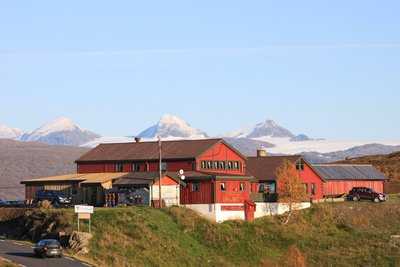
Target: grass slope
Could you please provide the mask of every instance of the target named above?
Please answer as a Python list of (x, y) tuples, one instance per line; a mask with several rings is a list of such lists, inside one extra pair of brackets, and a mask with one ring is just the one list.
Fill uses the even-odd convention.
[(280, 217), (268, 217), (259, 219), (252, 223), (235, 221), (219, 224), (211, 223), (199, 217), (192, 211), (177, 207), (165, 210), (159, 210), (143, 207), (108, 209), (100, 209), (95, 212), (93, 222), (94, 238), (91, 243), (91, 253), (87, 259), (101, 266), (307, 266), (400, 266), (400, 246), (391, 243), (391, 235), (400, 235), (400, 199), (397, 197), (386, 203), (374, 204), (369, 202), (326, 204), (317, 205), (308, 210), (298, 212), (288, 225), (282, 225)]

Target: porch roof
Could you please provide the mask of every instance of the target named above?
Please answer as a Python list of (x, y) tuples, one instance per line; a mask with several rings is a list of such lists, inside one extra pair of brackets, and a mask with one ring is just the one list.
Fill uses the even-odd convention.
[(87, 174), (69, 174), (57, 176), (43, 177), (35, 179), (32, 179), (21, 181), (21, 184), (39, 183), (54, 182), (75, 182), (73, 181), (79, 182), (83, 184), (104, 183), (105, 182), (116, 179), (121, 178), (127, 175), (129, 173), (91, 173)]

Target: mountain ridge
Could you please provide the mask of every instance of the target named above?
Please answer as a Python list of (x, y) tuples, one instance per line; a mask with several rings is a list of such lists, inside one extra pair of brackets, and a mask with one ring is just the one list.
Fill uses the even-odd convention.
[(101, 136), (91, 131), (82, 129), (81, 127), (74, 123), (71, 119), (65, 117), (61, 117), (47, 123), (36, 129), (31, 132), (23, 134), (18, 140), (25, 141), (34, 141), (41, 142), (53, 145), (66, 145), (79, 146), (99, 137)]
[(207, 138), (209, 137), (205, 132), (198, 129), (194, 128), (184, 120), (176, 116), (168, 114), (164, 114), (160, 119), (157, 124), (151, 126), (138, 134), (138, 137), (150, 139), (158, 137), (167, 138), (183, 138), (196, 139)]

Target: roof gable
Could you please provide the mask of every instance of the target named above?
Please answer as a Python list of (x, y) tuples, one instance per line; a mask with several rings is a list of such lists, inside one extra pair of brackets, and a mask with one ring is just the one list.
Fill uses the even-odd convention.
[[(101, 144), (80, 157), (76, 162), (112, 161), (123, 161), (130, 160), (134, 161), (151, 160), (157, 160), (159, 157), (159, 151), (158, 142), (121, 143)], [(216, 144), (222, 141), (222, 139), (203, 139), (199, 140), (190, 140), (168, 141), (162, 141), (162, 159), (187, 159), (195, 158)]]
[(205, 154), (210, 150), (213, 149), (214, 145), (216, 145), (218, 143), (225, 145), (227, 148), (231, 150), (235, 153), (241, 158), (245, 161), (247, 160), (247, 157), (245, 156), (238, 150), (230, 144), (225, 141), (224, 139), (220, 139), (217, 143), (214, 144), (204, 151), (195, 157), (200, 157)]

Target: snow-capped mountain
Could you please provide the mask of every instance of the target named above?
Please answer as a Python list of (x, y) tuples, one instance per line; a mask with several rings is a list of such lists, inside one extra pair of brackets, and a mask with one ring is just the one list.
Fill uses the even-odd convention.
[[(400, 140), (335, 140), (313, 139), (304, 134), (295, 135), (289, 130), (281, 126), (272, 120), (268, 119), (266, 121), (256, 124), (254, 127), (246, 128), (224, 135), (228, 139), (234, 144), (239, 142), (237, 140), (241, 139), (240, 143), (241, 149), (247, 152), (252, 152), (247, 155), (253, 155), (256, 149), (255, 144), (252, 140), (264, 142), (271, 144), (267, 149), (270, 154), (304, 154), (314, 161), (318, 160), (323, 161), (336, 160), (346, 157), (384, 153), (388, 151), (392, 152), (399, 148), (396, 146), (400, 144)], [(359, 148), (354, 150), (355, 146)]]
[(20, 138), (20, 137), (23, 133), (23, 131), (19, 129), (15, 128), (12, 128), (2, 124), (0, 124), (0, 139), (15, 139), (13, 140)]
[(237, 131), (229, 133), (225, 135), (226, 137), (239, 138), (247, 138), (260, 140), (265, 139), (285, 138), (291, 141), (305, 141), (311, 139), (307, 135), (303, 134), (295, 135), (289, 130), (281, 126), (271, 119), (268, 119), (263, 122), (256, 124), (254, 127), (241, 129)]
[(77, 125), (69, 118), (61, 117), (49, 123), (43, 125), (39, 128), (29, 133), (23, 134), (20, 139), (22, 141), (36, 141), (54, 145), (67, 145), (78, 146), (86, 143), (100, 137), (100, 136), (90, 131), (83, 129)]
[[(311, 160), (317, 162), (323, 162), (343, 159), (346, 157), (385, 153), (400, 150), (400, 140), (336, 140), (312, 139), (304, 134), (295, 134), (272, 120), (267, 120), (252, 127), (221, 136), (223, 138), (245, 154), (245, 155), (254, 156), (258, 148), (263, 147), (272, 155), (277, 154), (302, 154)], [(135, 141), (133, 136), (118, 136), (114, 137), (100, 136), (92, 132), (83, 129), (67, 118), (59, 118), (52, 122), (46, 124), (37, 129), (32, 132), (23, 134), (21, 130), (16, 129), (5, 126), (0, 126), (0, 138), (9, 138), (24, 141), (37, 141), (55, 145), (66, 145), (90, 147), (94, 147), (100, 143), (131, 142)], [(143, 141), (155, 140), (158, 135), (164, 140), (193, 139), (200, 139), (209, 137), (206, 133), (191, 126), (181, 118), (171, 115), (163, 115), (158, 123), (143, 131), (137, 136), (143, 138)]]
[(191, 127), (186, 121), (176, 116), (167, 114), (162, 116), (158, 123), (141, 132), (137, 137), (148, 139), (152, 139), (158, 136), (165, 139), (177, 139), (181, 138), (192, 139), (198, 139), (207, 138), (208, 136), (206, 133), (198, 129)]
[(246, 137), (249, 138), (274, 137), (277, 138), (284, 138), (286, 137), (293, 138), (295, 135), (291, 132), (285, 128), (279, 125), (272, 120), (267, 120), (265, 121), (257, 124), (253, 129)]

